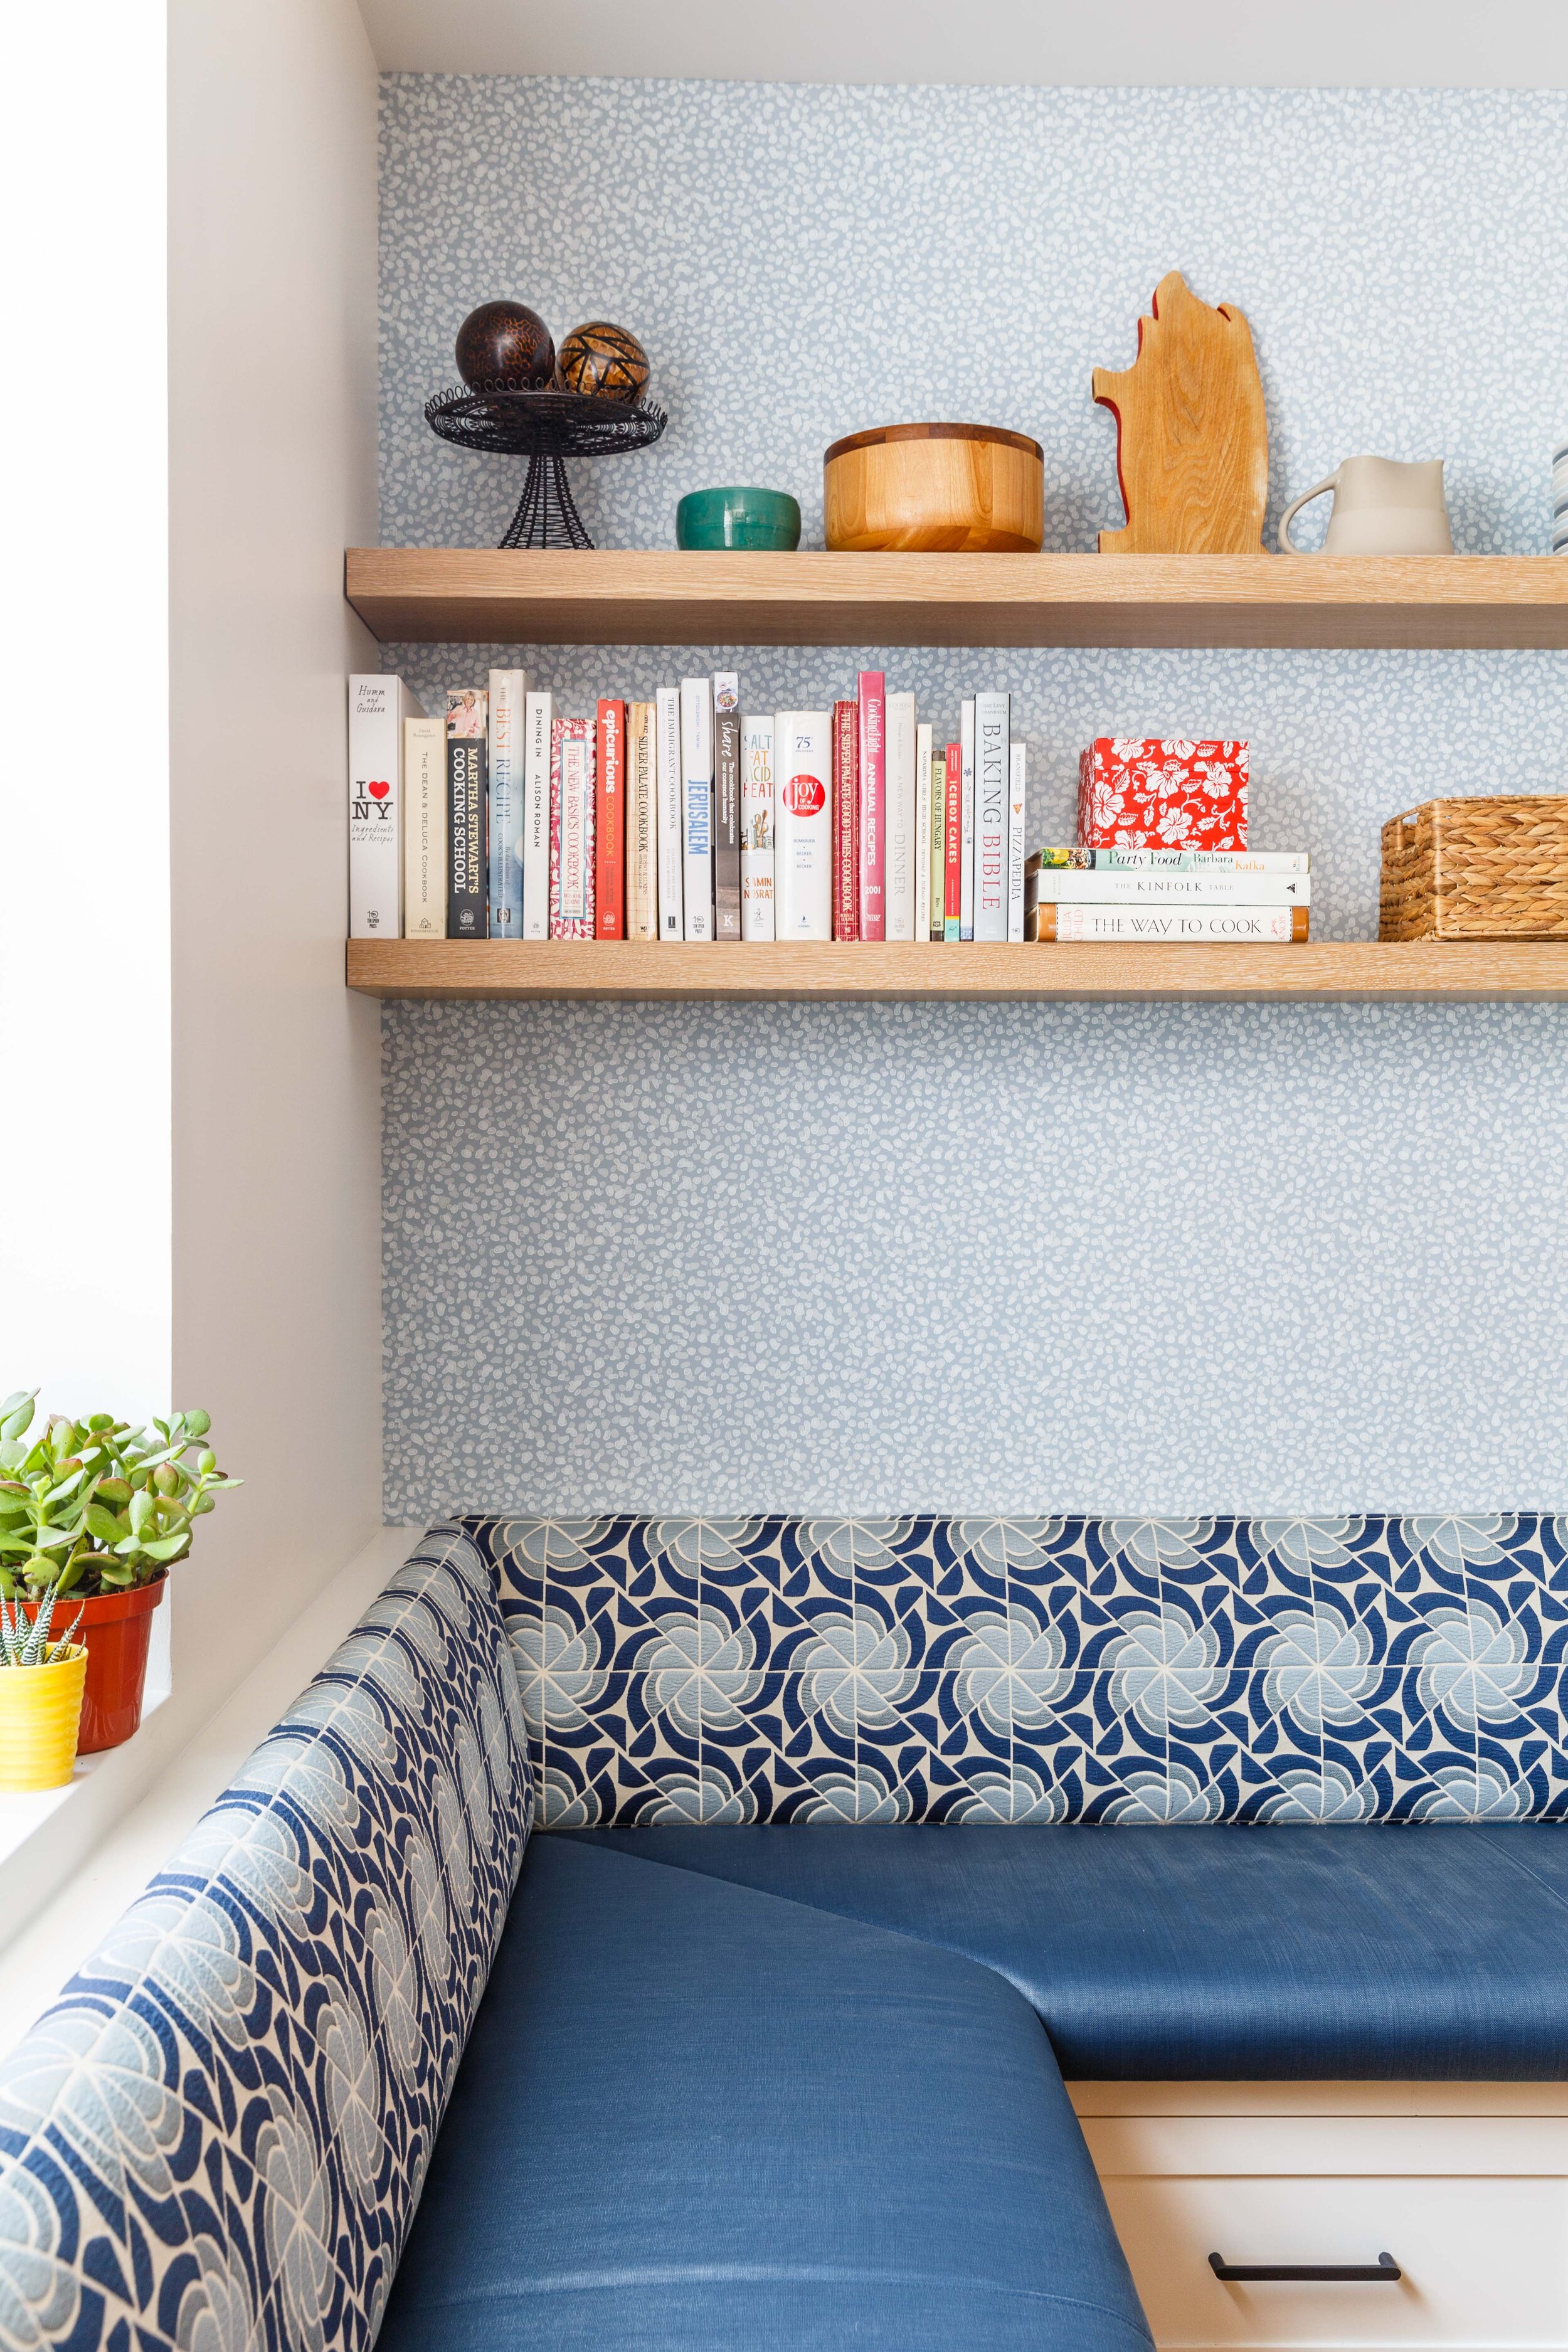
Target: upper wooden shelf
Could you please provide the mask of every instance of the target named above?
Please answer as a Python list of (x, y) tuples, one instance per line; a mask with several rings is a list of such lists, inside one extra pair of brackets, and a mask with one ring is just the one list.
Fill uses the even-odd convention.
[(437, 1000), (748, 999), (1058, 1000), (1542, 1000), (1568, 998), (1568, 943), (1330, 942), (1251, 948), (1219, 945), (864, 945), (788, 943), (738, 945), (571, 941), (542, 942), (413, 940), (349, 941), (345, 973), (349, 988), (380, 997)]
[(345, 564), (348, 599), (380, 640), (451, 643), (1039, 646), (1061, 646), (1486, 648), (1568, 646), (1568, 562), (1560, 556), (1374, 559), (1106, 555), (765, 554), (595, 551), (504, 551), (351, 549)]

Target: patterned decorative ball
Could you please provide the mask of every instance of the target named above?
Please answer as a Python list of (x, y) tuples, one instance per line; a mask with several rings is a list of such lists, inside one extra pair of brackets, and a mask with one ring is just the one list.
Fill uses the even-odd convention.
[(556, 381), (562, 389), (581, 394), (630, 402), (640, 399), (649, 382), (649, 362), (642, 344), (627, 331), (610, 322), (595, 320), (577, 327), (561, 342)]
[(473, 391), (499, 383), (521, 389), (543, 389), (552, 383), (555, 368), (555, 346), (541, 316), (522, 303), (497, 299), (479, 307), (465, 319), (458, 331), (456, 347), (457, 364), (464, 383)]

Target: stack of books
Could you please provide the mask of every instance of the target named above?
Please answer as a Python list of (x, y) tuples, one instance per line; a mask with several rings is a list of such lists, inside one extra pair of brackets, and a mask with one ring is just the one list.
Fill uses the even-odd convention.
[(1291, 943), (1309, 938), (1310, 859), (1305, 852), (1260, 852), (1249, 848), (1249, 747), (1245, 739), (1097, 738), (1080, 753), (1076, 845), (1041, 850), (1028, 861), (1026, 887), (1027, 936), (1045, 941)]
[(1306, 852), (1217, 851), (1182, 848), (1078, 846), (1037, 851), (1026, 863), (1026, 936), (1040, 941), (1298, 943), (1309, 939), (1310, 860)]
[(396, 677), (358, 676), (349, 682), (350, 937), (683, 941), (1022, 941), (1025, 936), (1026, 747), (1013, 737), (1010, 695), (983, 692), (963, 702), (958, 740), (938, 746), (910, 692), (888, 694), (883, 672), (860, 672), (854, 695), (824, 710), (745, 714), (733, 672), (660, 687), (651, 701), (600, 698), (594, 718), (565, 715), (519, 670), (490, 670), (487, 686), (449, 689), (443, 714), (427, 716)]

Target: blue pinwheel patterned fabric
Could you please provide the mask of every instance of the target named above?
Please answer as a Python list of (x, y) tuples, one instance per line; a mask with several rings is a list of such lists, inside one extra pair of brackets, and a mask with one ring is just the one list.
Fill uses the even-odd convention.
[(546, 1826), (784, 1822), (1185, 1824), (1568, 1819), (1568, 1517), (1508, 1513), (1489, 1516), (1147, 1518), (603, 1518), (468, 1521), (495, 1566), (514, 1646)]
[(373, 2341), (447, 2097), (502, 1928), (531, 1821), (532, 1793), (517, 1686), (488, 1559), (460, 1528), (434, 1530), (226, 1791), (0, 2070), (0, 2347), (6, 2352), (350, 2352)]

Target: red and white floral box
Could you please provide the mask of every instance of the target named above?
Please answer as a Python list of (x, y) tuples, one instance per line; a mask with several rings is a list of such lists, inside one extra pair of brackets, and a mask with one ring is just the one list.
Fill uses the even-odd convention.
[(1248, 792), (1248, 746), (1247, 741), (1098, 739), (1080, 754), (1077, 836), (1080, 846), (1242, 850), (1247, 846)]

